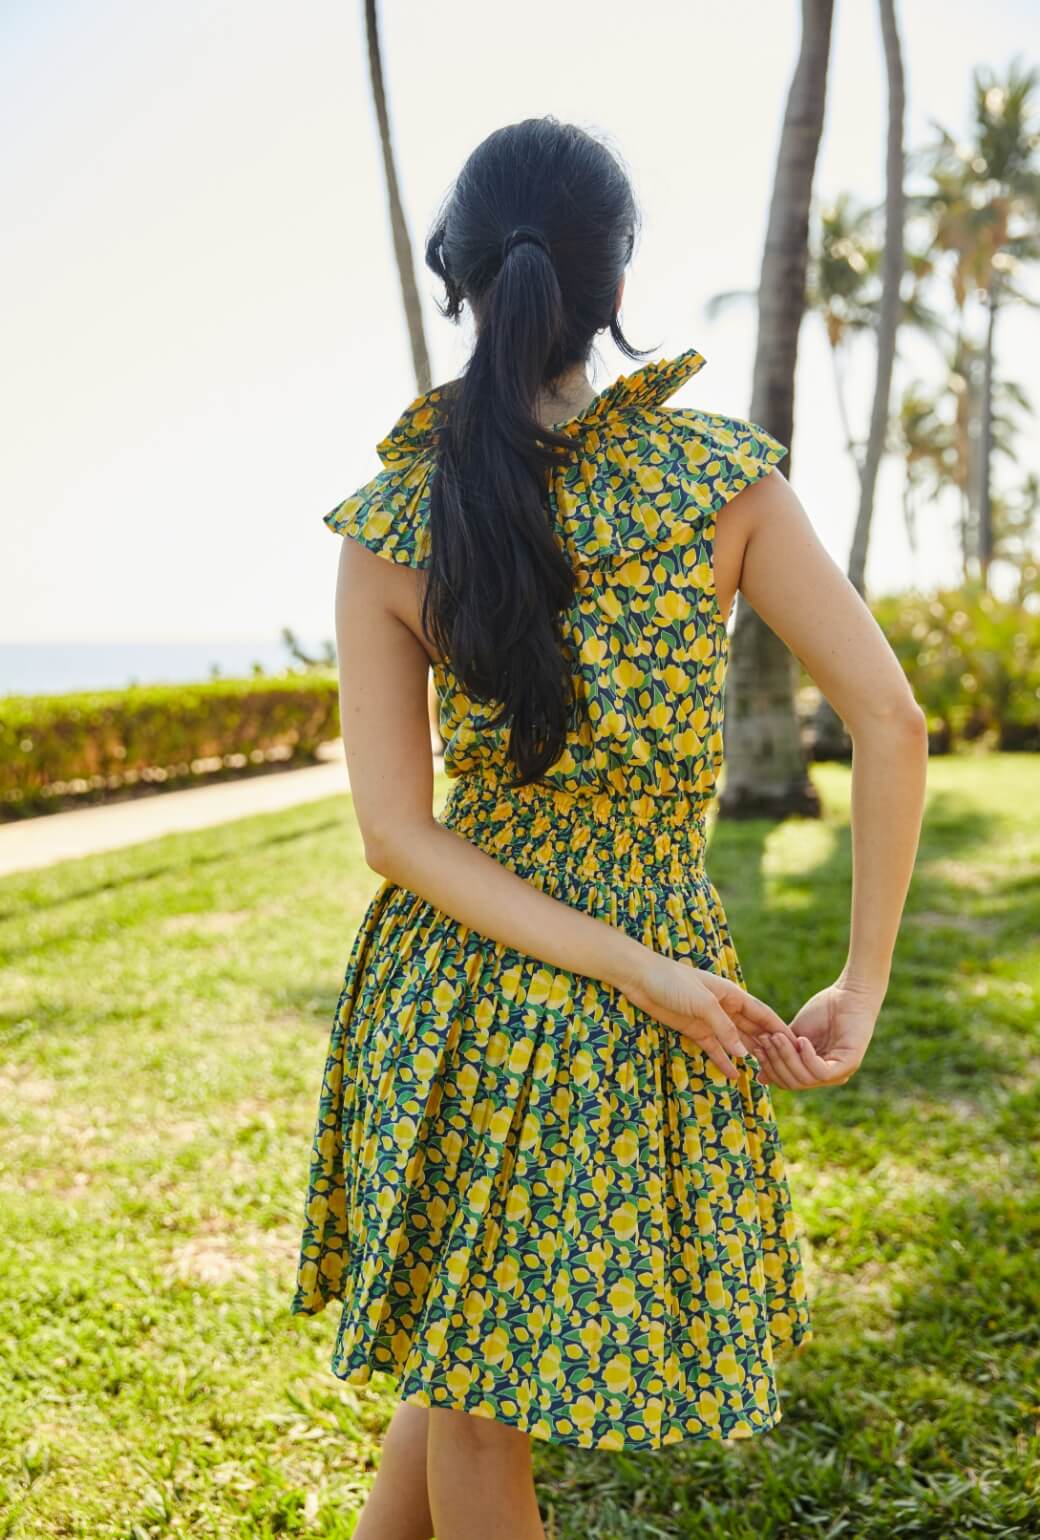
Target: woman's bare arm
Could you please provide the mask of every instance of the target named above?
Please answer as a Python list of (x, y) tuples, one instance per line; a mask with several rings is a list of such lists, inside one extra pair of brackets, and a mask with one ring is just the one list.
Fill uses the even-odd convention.
[[(657, 954), (620, 929), (547, 894), (433, 817), (433, 773), (427, 698), (429, 656), (417, 633), (419, 573), (385, 559), (349, 537), (343, 538), (336, 594), (336, 623), (341, 721), (351, 788), (368, 866), (478, 933), (553, 966), (597, 979), (628, 994), (635, 1002), (698, 1043), (730, 1078), (738, 1073), (729, 1055), (747, 1052), (740, 1035), (790, 1031), (774, 1012), (730, 981)], [(653, 990), (643, 987), (648, 974), (653, 977)]]
[(798, 657), (845, 724), (853, 744), (852, 799), (853, 884), (847, 960), (835, 987), (821, 992), (793, 1024), (795, 1035), (808, 1037), (809, 1051), (800, 1058), (789, 1044), (776, 1042), (775, 1077), (780, 1084), (805, 1085), (846, 1079), (861, 1060), (889, 982), (893, 951), (917, 850), (924, 800), (927, 758), (927, 727), (900, 665), (865, 604), (821, 544), (795, 492), (777, 470), (736, 497), (719, 520), (716, 562), (720, 604), (725, 607), (736, 584), (755, 610)]

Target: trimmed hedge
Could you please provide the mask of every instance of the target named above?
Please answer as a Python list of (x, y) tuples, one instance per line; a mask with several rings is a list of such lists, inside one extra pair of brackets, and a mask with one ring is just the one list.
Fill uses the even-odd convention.
[[(313, 762), (319, 745), (340, 735), (336, 672), (310, 669), (286, 675), (58, 695), (0, 697), (0, 819), (27, 816), (58, 806), (128, 794), (135, 786), (192, 783), (208, 775), (237, 772), (273, 761)], [(934, 750), (943, 751), (968, 741), (1003, 750), (1040, 750), (1040, 613), (969, 588), (924, 595), (902, 594), (875, 601), (872, 608), (927, 715)]]
[(336, 673), (314, 671), (238, 680), (222, 679), (189, 684), (137, 686), (119, 690), (52, 695), (0, 697), (0, 816), (9, 818), (36, 813), (74, 797), (87, 801), (143, 783), (165, 784), (196, 781), (204, 775), (275, 761), (314, 761), (318, 745), (340, 735)]

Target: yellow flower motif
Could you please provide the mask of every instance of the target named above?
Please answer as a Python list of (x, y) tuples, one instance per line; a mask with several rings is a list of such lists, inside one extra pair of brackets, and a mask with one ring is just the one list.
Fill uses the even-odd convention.
[(502, 1364), (511, 1353), (510, 1345), (511, 1337), (502, 1324), (496, 1326), (483, 1340), (481, 1346), (481, 1355), (484, 1360), (491, 1365)]
[(623, 1277), (618, 1279), (608, 1292), (608, 1298), (609, 1308), (617, 1314), (624, 1315), (632, 1313), (636, 1304), (635, 1287), (632, 1277)]
[(519, 1264), (514, 1256), (506, 1256), (496, 1267), (494, 1276), (497, 1287), (504, 1292), (512, 1291), (520, 1275)]
[(660, 468), (653, 466), (639, 466), (636, 470), (636, 479), (643, 490), (649, 493), (655, 493), (661, 491), (664, 486), (664, 479)]
[(440, 1061), (438, 1056), (432, 1052), (429, 1048), (423, 1047), (414, 1057), (412, 1062), (414, 1070), (419, 1079), (423, 1081), (428, 1080), (432, 1077), (436, 1070)]
[(642, 587), (649, 581), (649, 570), (639, 559), (634, 559), (627, 562), (618, 569), (617, 576), (618, 582), (625, 587), (636, 588)]
[(743, 1126), (738, 1119), (729, 1119), (723, 1131), (721, 1141), (726, 1149), (733, 1153), (738, 1153), (744, 1150), (745, 1140)]
[(737, 1360), (732, 1346), (726, 1345), (715, 1358), (715, 1367), (717, 1371), (727, 1383), (742, 1383), (745, 1377), (745, 1371)]
[(618, 1240), (631, 1240), (636, 1236), (638, 1229), (638, 1217), (634, 1203), (628, 1202), (619, 1206), (611, 1216), (610, 1223), (612, 1229)]
[(517, 1075), (524, 1073), (532, 1056), (534, 1047), (533, 1040), (525, 1035), (514, 1042), (510, 1051), (508, 1065), (510, 1074)]
[(496, 1068), (502, 1065), (506, 1060), (511, 1045), (509, 1035), (504, 1030), (500, 1030), (491, 1036), (484, 1054), (484, 1061), (489, 1067)]
[(669, 623), (687, 619), (692, 610), (692, 606), (682, 593), (674, 589), (670, 589), (656, 600), (656, 610), (663, 621)]
[(453, 1009), (459, 994), (457, 987), (444, 979), (435, 987), (432, 993), (433, 1004), (439, 1015), (445, 1016)]
[(460, 1399), (466, 1396), (473, 1382), (474, 1372), (468, 1365), (457, 1365), (451, 1369), (445, 1377), (445, 1382), (452, 1395)]
[(492, 1117), (488, 1127), (489, 1137), (497, 1144), (505, 1143), (514, 1117), (513, 1107), (507, 1106), (497, 1110)]
[(544, 1350), (538, 1362), (537, 1372), (542, 1379), (552, 1382), (559, 1378), (561, 1370), (561, 1357), (559, 1347), (553, 1344)]
[(624, 660), (614, 667), (613, 676), (619, 687), (625, 690), (636, 687), (643, 683), (645, 678), (644, 672), (629, 660)]
[(721, 1275), (717, 1270), (713, 1270), (709, 1274), (705, 1284), (705, 1295), (712, 1308), (721, 1309), (728, 1303), (729, 1297), (723, 1283)]

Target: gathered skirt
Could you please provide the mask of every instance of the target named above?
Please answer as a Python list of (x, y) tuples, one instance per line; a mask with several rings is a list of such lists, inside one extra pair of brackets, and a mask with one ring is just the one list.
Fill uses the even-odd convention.
[[(653, 1448), (690, 1438), (734, 1438), (762, 1432), (781, 1420), (774, 1360), (811, 1340), (811, 1326), (799, 1240), (770, 1093), (755, 1077), (755, 1054), (736, 1059), (740, 1079), (731, 1083), (701, 1050), (604, 983), (548, 965), (469, 929), (409, 890), (384, 880), (371, 900), (355, 935), (331, 1029), (312, 1147), (292, 1314), (317, 1315), (334, 1299), (342, 1304), (330, 1367), (342, 1380), (362, 1385), (377, 1371), (393, 1377), (401, 1400), (499, 1419), (539, 1438), (593, 1449)], [(721, 902), (704, 871), (704, 807), (668, 800), (508, 793), (471, 775), (454, 782), (441, 820), (555, 897), (618, 926), (653, 948), (744, 983)]]

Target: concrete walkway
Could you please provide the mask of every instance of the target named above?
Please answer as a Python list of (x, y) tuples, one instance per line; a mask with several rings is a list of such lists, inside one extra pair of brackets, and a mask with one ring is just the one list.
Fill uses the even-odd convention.
[(0, 875), (43, 867), (57, 862), (150, 840), (170, 833), (202, 828), (350, 791), (341, 739), (321, 747), (322, 764), (147, 796), (109, 804), (51, 814), (0, 825)]

